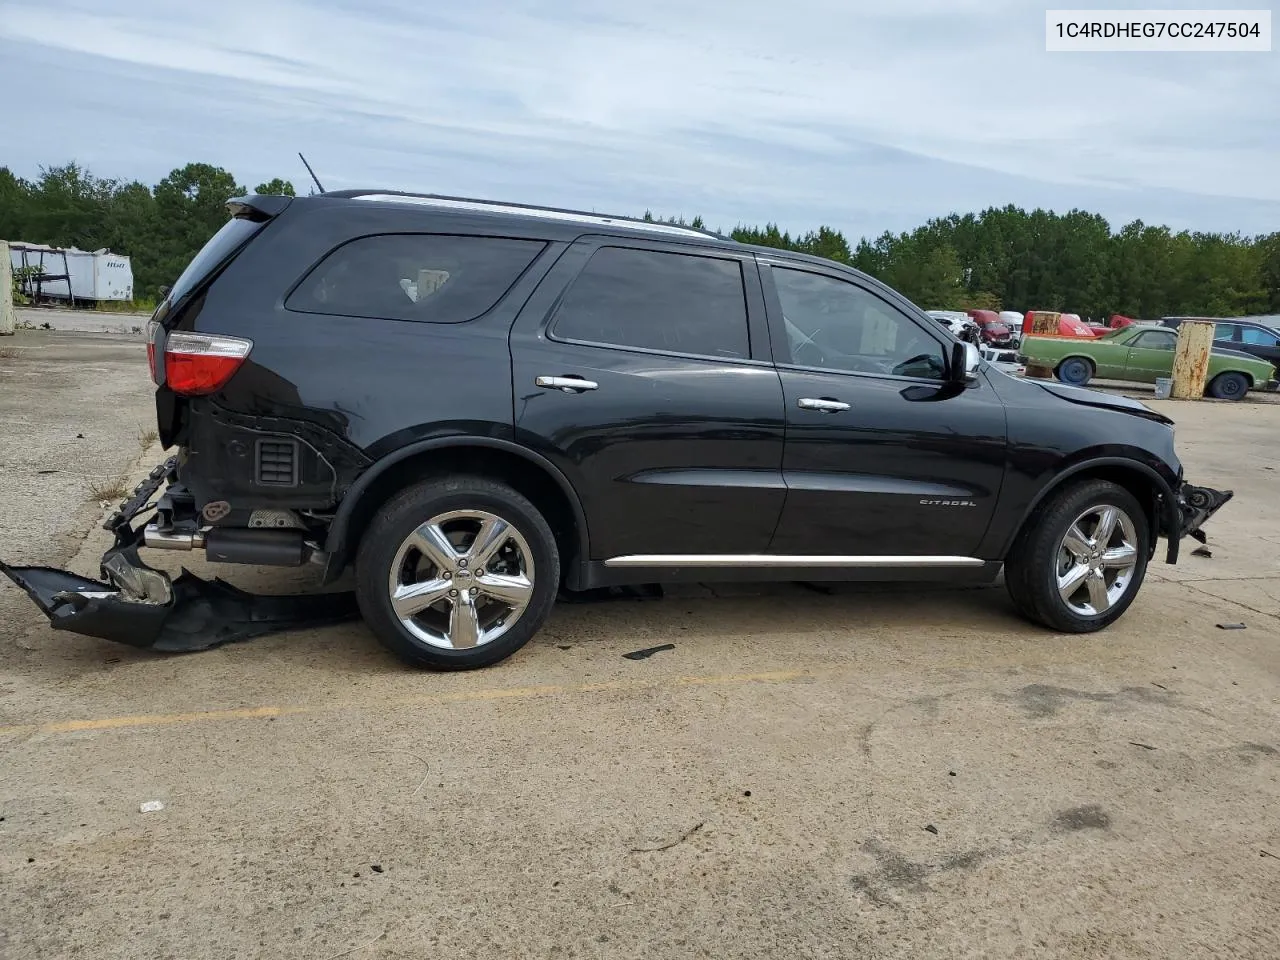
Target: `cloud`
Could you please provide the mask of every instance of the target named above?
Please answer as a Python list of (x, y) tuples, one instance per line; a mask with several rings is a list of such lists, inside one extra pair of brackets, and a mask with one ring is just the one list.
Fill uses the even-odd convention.
[(1094, 209), (1117, 221), (1138, 217), (1201, 229), (1271, 230), (1280, 220), (1280, 180), (1273, 174), (1280, 136), (1280, 74), (1269, 54), (1045, 54), (1043, 8), (1009, 0), (898, 0), (891, 6), (835, 0), (711, 0), (623, 5), (603, 0), (455, 0), (420, 6), (410, 0), (232, 1), (192, 8), (151, 0), (119, 4), (63, 0), (36, 5), (0, 0), (0, 79), (7, 89), (31, 89), (41, 102), (41, 137), (17, 137), (2, 159), (22, 173), (75, 156), (103, 174), (155, 180), (188, 159), (216, 161), (252, 184), (279, 174), (301, 181), (294, 151), (304, 149), (329, 187), (377, 185), (628, 211), (702, 213), (712, 224), (776, 220), (795, 230), (827, 221), (855, 235), (908, 228), (929, 216), (1005, 203)]

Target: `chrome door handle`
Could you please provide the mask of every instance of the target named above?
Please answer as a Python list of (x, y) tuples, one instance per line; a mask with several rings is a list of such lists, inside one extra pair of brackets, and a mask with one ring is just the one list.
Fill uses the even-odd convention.
[(599, 383), (577, 376), (536, 376), (535, 385), (541, 388), (559, 389), (567, 393), (573, 393), (598, 389)]
[(850, 409), (850, 404), (842, 401), (817, 398), (799, 398), (798, 403), (799, 409), (812, 410), (827, 413), (841, 412)]

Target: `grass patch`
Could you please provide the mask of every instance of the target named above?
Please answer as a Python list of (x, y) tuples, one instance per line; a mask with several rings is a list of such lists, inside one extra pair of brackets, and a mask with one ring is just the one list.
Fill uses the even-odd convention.
[(123, 475), (112, 479), (94, 481), (89, 488), (89, 499), (101, 502), (116, 501), (123, 499), (130, 489), (127, 478)]
[(159, 438), (157, 429), (140, 426), (137, 435), (137, 441), (142, 452), (146, 452)]
[(130, 301), (98, 301), (93, 308), (98, 312), (117, 313), (154, 313), (157, 303), (153, 298), (141, 298)]

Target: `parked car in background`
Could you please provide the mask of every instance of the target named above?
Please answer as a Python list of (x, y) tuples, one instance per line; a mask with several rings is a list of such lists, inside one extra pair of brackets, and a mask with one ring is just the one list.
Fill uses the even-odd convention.
[[(1095, 377), (1149, 383), (1171, 374), (1177, 338), (1176, 331), (1165, 327), (1131, 325), (1096, 339), (1032, 336), (1024, 338), (1020, 353), (1021, 361), (1051, 367), (1060, 381), (1076, 386), (1084, 386)], [(1240, 400), (1252, 389), (1276, 389), (1274, 366), (1243, 353), (1215, 348), (1210, 358), (1206, 394), (1214, 398)]]
[(944, 326), (958, 339), (978, 345), (981, 341), (981, 334), (978, 325), (965, 313), (958, 311), (936, 310), (928, 310), (927, 314)]
[(1008, 327), (1016, 338), (1020, 338), (1023, 332), (1024, 316), (1022, 313), (1015, 311), (1000, 311), (997, 318)]
[(1252, 319), (1227, 319), (1167, 317), (1162, 320), (1163, 325), (1177, 328), (1184, 319), (1212, 319), (1214, 324), (1214, 348), (1233, 350), (1249, 354), (1280, 367), (1280, 329)]
[(981, 356), (994, 368), (1012, 376), (1025, 376), (1026, 368), (1025, 364), (1019, 361), (1019, 356), (1016, 349), (1000, 349), (983, 346), (980, 350)]
[(977, 324), (980, 330), (983, 343), (990, 346), (1002, 348), (1016, 347), (1012, 332), (1006, 324), (1002, 322), (997, 312), (991, 310), (973, 309), (967, 312), (969, 317)]

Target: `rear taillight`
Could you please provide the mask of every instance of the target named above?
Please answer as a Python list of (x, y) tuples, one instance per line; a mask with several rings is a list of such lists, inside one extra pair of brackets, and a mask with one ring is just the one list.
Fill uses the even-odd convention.
[(248, 357), (253, 345), (249, 339), (218, 335), (177, 332), (169, 332), (164, 343), (164, 379), (168, 387), (176, 393), (189, 396), (214, 393), (225, 385)]

